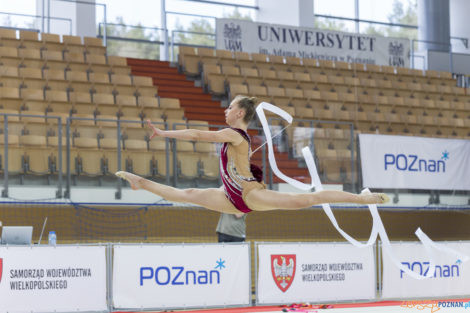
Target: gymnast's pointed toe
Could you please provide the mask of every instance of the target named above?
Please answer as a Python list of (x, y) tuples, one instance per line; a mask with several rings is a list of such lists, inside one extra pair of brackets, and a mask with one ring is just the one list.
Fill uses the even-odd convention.
[(384, 193), (378, 193), (377, 195), (380, 202), (377, 203), (381, 204), (386, 203), (390, 201), (390, 199), (388, 195)]
[(126, 172), (124, 171), (119, 171), (115, 173), (116, 176), (123, 179), (127, 179), (126, 176)]

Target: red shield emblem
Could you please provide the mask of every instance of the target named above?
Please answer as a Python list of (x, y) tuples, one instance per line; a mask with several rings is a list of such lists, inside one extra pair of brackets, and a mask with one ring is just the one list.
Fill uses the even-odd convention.
[(0, 283), (2, 279), (3, 265), (3, 260), (4, 259), (0, 258)]
[(296, 254), (289, 254), (287, 255), (271, 255), (271, 266), (272, 274), (274, 281), (277, 286), (282, 292), (286, 292), (293, 282), (296, 270)]

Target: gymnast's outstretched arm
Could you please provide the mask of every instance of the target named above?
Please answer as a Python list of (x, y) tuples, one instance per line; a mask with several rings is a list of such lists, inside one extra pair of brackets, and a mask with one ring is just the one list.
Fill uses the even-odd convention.
[(156, 127), (152, 124), (150, 120), (147, 120), (147, 125), (152, 131), (151, 139), (155, 137), (173, 138), (176, 139), (192, 141), (221, 142), (227, 142), (232, 144), (237, 145), (243, 141), (242, 136), (235, 131), (229, 128), (224, 129), (217, 131), (205, 131), (194, 129), (172, 130), (162, 130)]

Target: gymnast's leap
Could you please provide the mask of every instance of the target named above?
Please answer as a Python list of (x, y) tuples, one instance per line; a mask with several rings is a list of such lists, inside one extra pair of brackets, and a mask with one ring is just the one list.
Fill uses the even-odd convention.
[(154, 182), (128, 172), (120, 171), (116, 173), (117, 176), (128, 181), (133, 190), (143, 189), (160, 196), (169, 201), (177, 202), (190, 203), (212, 210), (231, 214), (246, 213), (253, 211), (264, 211), (281, 209), (288, 210), (297, 210), (324, 203), (346, 203), (369, 204), (384, 203), (390, 200), (387, 195), (379, 193), (356, 194), (340, 191), (321, 191), (304, 194), (288, 193), (267, 190), (260, 177), (250, 166), (251, 149), (250, 144), (250, 138), (247, 132), (248, 124), (255, 114), (255, 98), (236, 96), (225, 112), (225, 120), (229, 127), (218, 131), (205, 131), (190, 129), (167, 131), (156, 128), (148, 121), (148, 126), (152, 129), (153, 133), (150, 138), (158, 136), (184, 140), (224, 143), (220, 156), (220, 169), (223, 186), (219, 188), (196, 189), (198, 188), (180, 189)]

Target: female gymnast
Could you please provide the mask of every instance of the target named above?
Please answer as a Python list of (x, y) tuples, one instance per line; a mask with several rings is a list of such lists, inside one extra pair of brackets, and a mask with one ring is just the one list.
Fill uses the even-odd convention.
[(322, 191), (303, 194), (278, 192), (266, 189), (259, 176), (250, 167), (250, 138), (247, 132), (248, 124), (255, 114), (255, 98), (243, 96), (237, 96), (225, 111), (225, 120), (229, 127), (218, 131), (204, 131), (192, 129), (176, 130), (161, 130), (152, 125), (148, 119), (147, 123), (153, 132), (150, 139), (157, 136), (192, 141), (202, 141), (218, 143), (224, 143), (220, 157), (220, 170), (223, 186), (219, 188), (196, 189), (198, 188), (180, 189), (154, 182), (128, 172), (120, 171), (116, 173), (117, 176), (128, 181), (133, 190), (143, 189), (160, 196), (169, 201), (175, 202), (190, 203), (215, 211), (233, 214), (242, 212), (275, 210), (279, 209), (290, 210), (297, 210), (324, 203), (347, 203), (367, 204), (384, 203), (389, 200), (387, 195), (378, 193), (356, 194), (340, 191)]

